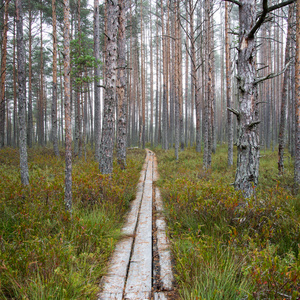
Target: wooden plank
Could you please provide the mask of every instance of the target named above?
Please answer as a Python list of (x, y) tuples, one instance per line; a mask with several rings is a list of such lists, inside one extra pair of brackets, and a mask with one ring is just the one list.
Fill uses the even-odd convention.
[[(145, 293), (150, 295), (152, 286), (152, 162), (152, 157), (150, 156), (147, 170), (143, 196), (139, 217), (135, 240), (133, 250), (133, 252), (129, 268), (125, 291), (125, 299), (141, 299), (139, 298), (128, 298), (131, 297), (138, 297), (139, 293)], [(143, 298), (147, 300), (151, 298)]]
[(143, 300), (150, 299), (151, 297), (151, 293), (147, 292), (136, 292), (134, 293), (129, 293), (125, 295), (124, 300)]
[(144, 187), (144, 183), (149, 160), (149, 156), (147, 154), (146, 162), (143, 167), (137, 189), (136, 199), (132, 202), (130, 211), (128, 214), (126, 223), (122, 230), (122, 234), (129, 235), (118, 242), (116, 248), (112, 257), (110, 261), (108, 273), (107, 275), (103, 277), (101, 284), (102, 288), (102, 291), (99, 295), (99, 300), (113, 299), (120, 300), (122, 299), (123, 295), (129, 263), (131, 254), (133, 241), (137, 223), (140, 206), (142, 199)]
[[(164, 217), (162, 214), (158, 214), (156, 222), (157, 232), (157, 244), (159, 257), (160, 271), (161, 282), (163, 290), (172, 290), (174, 278), (172, 268), (171, 257), (171, 253), (169, 247), (169, 242), (168, 238), (166, 234), (166, 225)], [(158, 188), (156, 188), (155, 198), (156, 208), (160, 212), (162, 212), (163, 206)]]
[(171, 253), (169, 249), (169, 242), (165, 231), (161, 230), (157, 230), (157, 244), (159, 256), (160, 272), (161, 282), (163, 291), (164, 290), (172, 290), (174, 277), (173, 276), (171, 258)]
[(104, 293), (106, 294), (101, 294), (100, 298), (98, 299), (101, 300), (122, 300), (122, 298), (123, 294), (121, 293)]
[[(100, 299), (106, 299), (107, 295), (116, 295), (113, 297), (119, 297), (118, 294), (122, 296), (126, 279), (127, 272), (129, 263), (132, 245), (133, 241), (133, 237), (129, 237), (120, 241), (116, 246), (116, 248), (111, 260), (109, 270), (107, 275), (103, 277), (102, 282), (103, 291), (100, 294)], [(114, 299), (116, 298), (111, 298)]]
[(166, 300), (168, 299), (164, 292), (155, 292), (154, 295), (154, 300)]
[(163, 212), (163, 203), (161, 199), (161, 196), (159, 188), (155, 188), (155, 203), (156, 211), (159, 212)]

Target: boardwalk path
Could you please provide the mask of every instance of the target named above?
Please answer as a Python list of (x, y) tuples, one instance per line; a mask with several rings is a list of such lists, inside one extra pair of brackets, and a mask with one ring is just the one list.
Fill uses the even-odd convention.
[(171, 265), (171, 260), (166, 233), (166, 226), (162, 211), (163, 208), (158, 188), (155, 188), (153, 184), (158, 178), (156, 157), (150, 150), (146, 150), (147, 154), (145, 163), (143, 167), (137, 189), (136, 199), (134, 200), (125, 225), (122, 230), (124, 237), (117, 245), (109, 266), (108, 274), (103, 279), (101, 286), (102, 291), (99, 295), (99, 300), (103, 300), (114, 299), (118, 300), (125, 299), (143, 300), (148, 299), (172, 299), (174, 294), (173, 289), (173, 277)]

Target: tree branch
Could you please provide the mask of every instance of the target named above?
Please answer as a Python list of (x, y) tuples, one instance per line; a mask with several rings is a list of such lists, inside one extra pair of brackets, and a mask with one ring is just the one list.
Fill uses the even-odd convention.
[(264, 21), (265, 18), (268, 12), (268, 0), (263, 0), (263, 10), (258, 20), (251, 30), (250, 31), (247, 37), (249, 39), (253, 38), (256, 31), (257, 31)]
[(279, 8), (281, 8), (285, 6), (293, 3), (297, 1), (295, 0), (290, 0), (283, 2), (272, 6), (268, 8), (268, 12), (270, 12)]
[(227, 107), (227, 111), (228, 110), (233, 113), (238, 117), (236, 118), (240, 118), (240, 112), (237, 110), (233, 108)]
[[(263, 11), (257, 15), (261, 15), (260, 16), (256, 23), (251, 30), (248, 35), (248, 39), (250, 39), (254, 37), (254, 35), (256, 32), (258, 30), (265, 20), (266, 15), (272, 11), (277, 10), (275, 9), (281, 8), (292, 3), (296, 2), (296, 0), (288, 0), (284, 2), (268, 7), (268, 0), (263, 0)], [(225, 0), (227, 1), (229, 0)]]
[(248, 125), (248, 128), (251, 129), (256, 125), (257, 125), (262, 122), (259, 120), (256, 121), (254, 121)]
[(230, 2), (235, 4), (239, 6), (241, 6), (241, 3), (239, 1), (235, 0), (222, 0), (225, 1)]
[(271, 79), (281, 75), (283, 73), (284, 73), (289, 66), (291, 62), (291, 60), (284, 68), (283, 70), (278, 73), (271, 73), (264, 77), (258, 78), (254, 81), (254, 83), (255, 85), (269, 79)]

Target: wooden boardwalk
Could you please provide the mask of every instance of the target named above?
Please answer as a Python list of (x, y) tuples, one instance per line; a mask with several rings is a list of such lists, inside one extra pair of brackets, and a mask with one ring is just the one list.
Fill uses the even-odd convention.
[(173, 276), (171, 262), (171, 254), (169, 248), (169, 242), (166, 233), (166, 224), (162, 213), (163, 207), (158, 188), (154, 187), (153, 183), (158, 179), (157, 164), (156, 158), (153, 152), (147, 149), (147, 156), (141, 174), (137, 189), (136, 199), (133, 202), (125, 225), (122, 230), (124, 237), (117, 245), (114, 253), (111, 259), (107, 275), (102, 278), (101, 289), (98, 300), (106, 300), (111, 299), (115, 300), (130, 299), (134, 300), (157, 299), (173, 299), (170, 295), (174, 295), (173, 286)]

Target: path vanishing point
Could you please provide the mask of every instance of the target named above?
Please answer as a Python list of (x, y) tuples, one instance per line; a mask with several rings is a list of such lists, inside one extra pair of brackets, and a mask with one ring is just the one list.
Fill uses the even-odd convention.
[(173, 284), (174, 279), (172, 271), (171, 260), (171, 256), (168, 239), (166, 235), (166, 225), (164, 217), (162, 213), (163, 207), (159, 190), (152, 184), (158, 179), (157, 164), (156, 157), (152, 151), (146, 149), (147, 155), (141, 174), (137, 189), (136, 198), (132, 203), (131, 209), (127, 217), (127, 221), (122, 230), (124, 237), (120, 240), (110, 261), (107, 275), (103, 277), (101, 284), (101, 291), (97, 300), (120, 300), (124, 299), (141, 300), (152, 299), (156, 300), (163, 299), (174, 299), (175, 294)]

